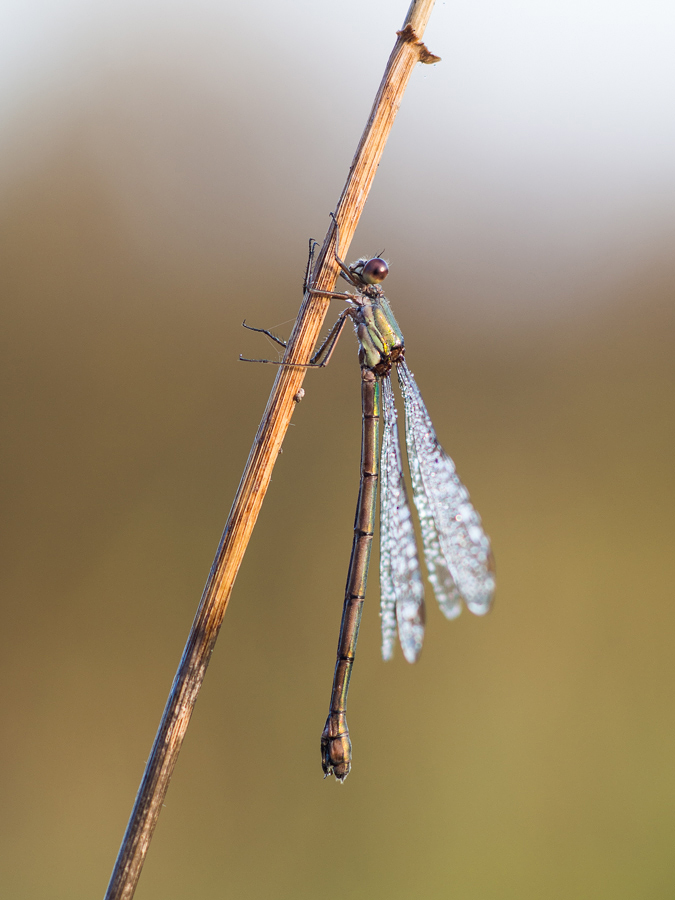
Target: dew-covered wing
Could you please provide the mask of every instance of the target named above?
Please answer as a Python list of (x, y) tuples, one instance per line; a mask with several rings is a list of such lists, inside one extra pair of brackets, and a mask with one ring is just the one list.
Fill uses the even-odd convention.
[(396, 422), (397, 417), (390, 378), (386, 376), (383, 380), (383, 402), (384, 422), (380, 476), (380, 566), (382, 653), (385, 660), (392, 658), (397, 630), (405, 659), (409, 662), (415, 661), (421, 649), (424, 635), (424, 595), (411, 512), (402, 471), (401, 453)]
[(480, 615), (488, 612), (494, 591), (495, 583), (489, 539), (484, 533), (479, 516), (470, 502), (468, 492), (457, 476), (454, 465), (439, 443), (415, 381), (404, 361), (396, 367), (405, 405), (407, 451), (413, 486), (413, 495), (420, 519), (426, 565), (441, 609), (448, 618), (453, 618), (461, 612), (460, 597), (473, 613)]

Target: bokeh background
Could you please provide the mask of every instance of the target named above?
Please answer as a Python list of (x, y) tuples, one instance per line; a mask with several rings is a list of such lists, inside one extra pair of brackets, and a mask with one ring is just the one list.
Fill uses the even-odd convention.
[[(443, 63), (415, 71), (349, 256), (384, 251), (392, 265), (387, 289), (407, 340), (408, 356), (443, 443), (453, 457), (493, 540), (499, 578), (493, 614), (446, 623), (429, 597), (427, 641), (417, 666), (379, 660), (377, 567), (371, 579), (350, 700), (355, 768), (343, 787), (321, 779), (318, 742), (329, 698), (358, 479), (360, 412), (356, 341), (346, 333), (329, 369), (309, 375), (239, 578), (137, 891), (142, 900), (182, 898), (519, 898), (672, 898), (675, 892), (675, 770), (673, 548), (675, 132), (675, 7), (657, 0), (439, 3), (425, 37)], [(174, 672), (274, 375), (270, 367), (240, 364), (237, 356), (275, 353), (264, 338), (241, 330), (242, 319), (288, 334), (299, 304), (307, 239), (324, 235), (406, 5), (378, 0), (319, 3), (99, 2), (5, 3), (0, 60), (0, 168), (3, 304), (2, 686), (0, 861), (4, 897), (76, 900), (103, 894)]]

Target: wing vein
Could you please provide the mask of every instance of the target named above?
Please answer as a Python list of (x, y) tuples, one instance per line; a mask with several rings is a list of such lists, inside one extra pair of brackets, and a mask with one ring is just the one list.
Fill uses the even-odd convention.
[(384, 659), (391, 659), (397, 631), (405, 659), (409, 662), (415, 662), (421, 649), (424, 635), (424, 595), (411, 512), (402, 470), (402, 459), (398, 436), (397, 418), (391, 381), (388, 376), (383, 379), (383, 401), (384, 421), (381, 464), (380, 507), (380, 567), (382, 652)]
[(406, 420), (406, 446), (413, 487), (413, 497), (420, 520), (425, 559), (429, 577), (441, 609), (448, 619), (456, 617), (461, 611), (460, 597), (472, 612), (480, 615), (488, 612), (494, 591), (494, 574), (489, 540), (482, 528), (480, 517), (469, 500), (469, 493), (457, 476), (453, 462), (440, 445), (413, 375), (403, 360), (396, 368), (404, 400)]

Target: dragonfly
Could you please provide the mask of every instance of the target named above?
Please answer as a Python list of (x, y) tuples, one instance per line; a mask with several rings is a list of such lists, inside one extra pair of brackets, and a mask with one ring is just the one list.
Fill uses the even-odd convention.
[[(427, 575), (443, 615), (450, 620), (460, 615), (463, 602), (472, 613), (483, 616), (490, 609), (495, 587), (494, 563), (489, 540), (451, 459), (440, 445), (414, 377), (406, 363), (404, 338), (381, 286), (389, 271), (387, 262), (380, 257), (364, 257), (347, 266), (338, 256), (339, 232), (334, 253), (341, 275), (355, 292), (320, 291), (307, 284), (312, 258), (311, 248), (304, 286), (314, 294), (340, 299), (348, 304), (307, 366), (320, 367), (327, 365), (346, 322), (351, 319), (358, 339), (362, 402), (362, 437), (360, 477), (353, 538), (328, 716), (321, 737), (321, 754), (324, 777), (332, 775), (343, 783), (352, 766), (352, 746), (346, 716), (348, 694), (363, 607), (375, 525), (378, 482), (380, 497), (380, 572), (382, 655), (386, 661), (393, 657), (397, 636), (405, 659), (415, 663), (422, 648), (425, 624), (424, 589), (411, 510), (403, 469), (391, 372), (396, 372), (405, 410), (405, 440), (414, 502), (418, 516)], [(252, 328), (244, 323), (245, 327), (265, 334), (284, 348), (286, 343), (266, 329)]]

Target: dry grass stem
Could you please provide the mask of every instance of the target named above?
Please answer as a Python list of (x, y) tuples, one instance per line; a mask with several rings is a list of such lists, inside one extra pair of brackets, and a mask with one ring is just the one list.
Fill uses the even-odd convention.
[[(233, 585), (265, 495), (273, 469), (299, 395), (306, 369), (289, 365), (280, 367), (241, 479), (215, 559), (173, 683), (104, 900), (128, 900), (132, 897), (204, 675), (225, 613)], [(433, 7), (433, 0), (413, 0), (388, 63), (335, 213), (340, 233), (340, 255), (345, 255), (359, 221), (387, 139), (414, 66), (419, 62), (435, 62), (439, 60), (420, 42)], [(307, 363), (317, 342), (330, 300), (306, 292), (285, 354), (285, 362)], [(315, 288), (327, 291), (333, 290), (339, 272), (334, 257), (335, 225), (332, 221), (312, 273)]]

